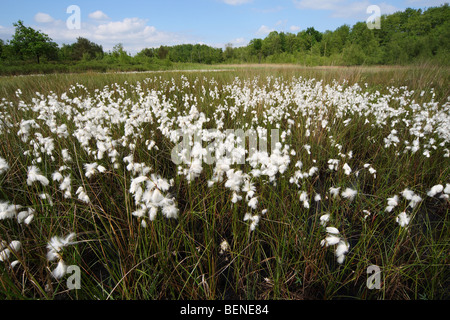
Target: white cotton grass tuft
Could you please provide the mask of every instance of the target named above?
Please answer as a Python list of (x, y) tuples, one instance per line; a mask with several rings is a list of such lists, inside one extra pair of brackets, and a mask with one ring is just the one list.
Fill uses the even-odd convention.
[(22, 245), (20, 241), (16, 240), (14, 240), (10, 242), (9, 246), (12, 251), (17, 252), (21, 249)]
[(253, 183), (249, 180), (245, 180), (244, 184), (241, 191), (246, 193), (246, 198), (252, 198), (255, 193), (256, 189), (256, 188)]
[(422, 200), (422, 199), (419, 195), (415, 194), (409, 203), (409, 205), (411, 208), (415, 208), (419, 202), (420, 203)]
[(339, 187), (330, 187), (329, 190), (330, 194), (334, 197), (332, 198), (337, 198), (339, 196), (339, 192), (341, 188)]
[(303, 204), (304, 207), (308, 209), (310, 207), (309, 202), (308, 194), (304, 191), (303, 190), (300, 194), (299, 199)]
[(52, 180), (54, 181), (61, 182), (64, 178), (62, 174), (58, 171), (57, 171), (53, 173), (52, 176)]
[(97, 163), (92, 163), (94, 164), (84, 164), (85, 171), (85, 175), (88, 179), (89, 178), (96, 174), (96, 169), (98, 165)]
[(427, 192), (427, 194), (429, 197), (433, 197), (437, 194), (441, 193), (445, 190), (444, 189), (443, 185), (439, 184), (434, 186)]
[(86, 203), (90, 203), (90, 199), (88, 195), (86, 193), (84, 188), (80, 186), (77, 190), (76, 193), (78, 195), (78, 199), (83, 202)]
[(11, 219), (15, 217), (17, 213), (17, 212), (21, 207), (22, 206), (15, 205), (8, 202), (0, 201), (0, 220)]
[(61, 153), (63, 157), (63, 161), (66, 162), (70, 162), (72, 159), (69, 153), (68, 149), (63, 149), (61, 152)]
[(152, 206), (151, 205), (149, 209), (148, 207), (148, 213), (149, 219), (150, 221), (154, 221), (156, 218), (158, 210), (158, 207)]
[(329, 159), (328, 162), (328, 167), (330, 170), (334, 170), (336, 171), (338, 170), (339, 160), (337, 159)]
[(251, 221), (250, 227), (250, 231), (254, 231), (259, 223), (260, 219), (260, 216), (258, 215), (253, 215), (250, 213), (246, 213), (243, 220), (246, 221)]
[(219, 254), (223, 254), (229, 250), (230, 250), (230, 246), (228, 242), (225, 240), (223, 240), (220, 244), (220, 249)]
[(333, 227), (327, 227), (326, 230), (327, 233), (332, 234), (339, 234), (339, 230), (337, 228)]
[(335, 255), (339, 264), (341, 264), (343, 263), (345, 258), (345, 254), (349, 251), (349, 247), (350, 247), (348, 242), (342, 240), (341, 239), (336, 247), (335, 254)]
[(72, 240), (75, 238), (76, 234), (75, 233), (71, 233), (64, 238), (57, 236), (53, 236), (50, 240), (47, 245), (48, 252), (47, 253), (47, 260), (52, 261), (54, 261), (60, 257), (59, 253), (63, 248), (72, 244)]
[(397, 206), (398, 206), (399, 200), (399, 199), (398, 195), (396, 195), (392, 197), (387, 199), (388, 203), (388, 205), (385, 209), (385, 211), (390, 212)]
[(57, 267), (51, 272), (52, 276), (56, 279), (60, 279), (66, 274), (67, 270), (67, 266), (63, 259), (62, 254), (62, 250), (66, 247), (75, 243), (73, 241), (76, 236), (76, 233), (71, 233), (65, 237), (53, 236), (50, 240), (47, 245), (47, 260), (51, 262), (57, 260), (58, 262)]
[(232, 203), (236, 203), (241, 200), (242, 200), (242, 196), (240, 196), (237, 192), (233, 192), (231, 201)]
[(414, 191), (408, 189), (404, 189), (401, 194), (405, 199), (409, 200), (409, 207), (414, 208), (418, 205), (417, 204), (421, 202), (422, 200), (422, 198), (418, 195), (414, 193)]
[(344, 173), (347, 175), (350, 175), (352, 171), (351, 167), (350, 167), (346, 162), (343, 166)]
[(321, 225), (324, 226), (326, 225), (330, 218), (330, 214), (325, 214), (323, 215), (319, 218), (320, 222)]
[(43, 200), (47, 200), (48, 204), (51, 206), (55, 205), (54, 204), (51, 196), (47, 193), (40, 193), (39, 196), (39, 198)]
[(45, 176), (41, 174), (40, 169), (35, 166), (31, 166), (29, 167), (28, 168), (27, 179), (27, 183), (30, 187), (34, 182), (39, 182), (44, 186), (48, 186), (49, 182), (49, 181)]
[(85, 175), (87, 178), (91, 178), (93, 176), (98, 172), (102, 173), (106, 172), (106, 168), (104, 166), (100, 165), (97, 163), (92, 163), (88, 164), (84, 164), (85, 171)]
[(25, 223), (23, 224), (28, 225), (29, 225), (34, 218), (34, 216), (35, 210), (32, 208), (28, 208), (27, 210), (19, 212), (17, 215), (17, 220), (19, 224)]
[(255, 197), (251, 198), (248, 202), (248, 206), (252, 208), (254, 210), (256, 210), (257, 209), (258, 201), (257, 197)]
[(365, 220), (369, 217), (371, 216), (371, 212), (365, 209), (361, 211), (365, 214), (363, 218)]
[(10, 261), (11, 252), (12, 254), (13, 252), (16, 256), (22, 247), (22, 243), (21, 242), (17, 240), (13, 240), (7, 245), (7, 241), (1, 241), (0, 244), (0, 261), (4, 262), (8, 262), (10, 263), (10, 267), (12, 268), (19, 263), (18, 260)]
[(66, 274), (67, 270), (67, 266), (65, 262), (61, 259), (62, 260), (59, 260), (56, 268), (51, 272), (52, 276), (56, 279), (60, 279), (61, 278)]
[(440, 196), (440, 198), (447, 199), (447, 200), (450, 199), (450, 184), (447, 183), (445, 188), (444, 188), (443, 192)]
[(9, 169), (9, 165), (6, 161), (6, 160), (0, 157), (0, 175), (3, 174)]
[(69, 174), (63, 178), (61, 183), (60, 184), (59, 189), (64, 192), (64, 197), (65, 199), (69, 199), (72, 197), (71, 190), (71, 175)]
[(364, 168), (368, 169), (368, 171), (372, 174), (375, 179), (376, 179), (376, 176), (377, 170), (372, 167), (371, 164), (366, 164), (365, 163)]
[(357, 191), (353, 189), (349, 188), (346, 188), (341, 194), (342, 197), (350, 200), (351, 201), (356, 197), (357, 193)]
[(406, 212), (402, 212), (396, 217), (396, 221), (401, 227), (406, 228), (407, 228), (410, 222), (410, 217)]
[(340, 237), (333, 235), (328, 235), (325, 239), (321, 241), (321, 245), (324, 246), (331, 246), (336, 244), (339, 243), (340, 239)]
[(10, 249), (8, 248), (1, 250), (0, 253), (0, 261), (4, 262), (8, 260), (11, 253)]
[(443, 192), (446, 194), (450, 194), (450, 183), (447, 183), (445, 188)]
[(408, 189), (404, 189), (401, 193), (404, 198), (408, 200), (411, 200), (413, 198), (414, 194), (414, 192), (413, 191)]
[(173, 180), (169, 181), (159, 175), (151, 174), (151, 176), (142, 175), (132, 179), (129, 191), (133, 196), (138, 209), (131, 214), (140, 219), (143, 227), (147, 227), (147, 223), (143, 220), (147, 214), (150, 221), (154, 221), (160, 208), (164, 217), (168, 219), (178, 219), (179, 210), (174, 199), (163, 192), (167, 192), (173, 184)]
[[(327, 247), (337, 245), (335, 249), (335, 255), (338, 263), (341, 264), (345, 261), (345, 255), (349, 250), (349, 243), (342, 238), (339, 231), (336, 227), (326, 227), (325, 230), (327, 232), (327, 236), (321, 241), (321, 246)], [(329, 220), (329, 214), (320, 217), (321, 223), (324, 227)]]
[(162, 208), (162, 212), (165, 217), (169, 219), (177, 219), (179, 210), (175, 204), (174, 202), (173, 204), (165, 205)]

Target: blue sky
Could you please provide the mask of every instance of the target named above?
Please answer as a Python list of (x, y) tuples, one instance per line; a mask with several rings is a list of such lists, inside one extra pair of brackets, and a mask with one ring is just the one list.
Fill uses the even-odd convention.
[[(129, 0), (124, 1), (106, 0), (93, 1), (81, 0), (42, 0), (38, 1), (24, 0), (0, 0), (0, 39), (8, 40), (14, 32), (13, 23), (20, 19), (27, 25), (45, 32), (58, 44), (73, 43), (80, 36), (102, 45), (108, 52), (116, 43), (122, 43), (127, 51), (135, 53), (146, 47), (155, 47), (185, 43), (202, 43), (217, 47), (223, 47), (228, 43), (238, 46), (246, 45), (252, 38), (263, 38), (271, 31), (298, 32), (312, 26), (320, 31), (333, 30), (344, 24), (353, 25), (356, 21), (366, 21), (371, 14), (366, 12), (368, 5), (378, 5), (382, 14), (387, 14), (407, 8), (424, 8), (448, 3), (448, 0), (280, 0), (170, 0), (159, 1)], [(67, 13), (67, 8), (75, 4), (80, 10), (80, 28), (73, 29), (67, 28), (67, 21), (75, 12)]]

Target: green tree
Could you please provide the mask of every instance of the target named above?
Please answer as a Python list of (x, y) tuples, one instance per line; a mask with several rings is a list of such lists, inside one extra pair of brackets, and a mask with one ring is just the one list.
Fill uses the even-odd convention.
[(320, 49), (321, 55), (325, 56), (327, 57), (331, 55), (333, 47), (332, 48), (333, 33), (330, 31), (328, 30), (324, 32), (321, 43), (320, 44)]
[(167, 58), (165, 57), (168, 57), (169, 52), (169, 48), (166, 46), (160, 46), (158, 50), (157, 49), (157, 54), (159, 58), (160, 59), (162, 60)]
[(272, 55), (281, 53), (282, 51), (282, 39), (277, 31), (273, 31), (269, 33), (269, 34), (262, 42), (262, 52), (265, 57)]
[(262, 55), (262, 46), (263, 42), (262, 39), (252, 39), (249, 44), (250, 50), (250, 54), (258, 57), (258, 62), (261, 63)]
[(121, 43), (114, 45), (112, 52), (112, 56), (117, 62), (117, 60), (121, 63), (129, 63), (131, 60), (131, 58), (126, 51), (125, 51), (122, 43)]
[(224, 57), (225, 60), (229, 60), (233, 59), (234, 51), (233, 49), (233, 45), (231, 43), (227, 43), (225, 46)]
[(139, 52), (138, 55), (141, 56), (145, 56), (149, 58), (152, 58), (156, 56), (155, 50), (152, 48), (145, 48)]
[(297, 35), (299, 42), (301, 51), (308, 52), (306, 51), (311, 51), (314, 45), (322, 40), (322, 33), (321, 33), (313, 28), (314, 27), (308, 27), (307, 30), (299, 32)]
[(60, 49), (59, 52), (59, 59), (62, 61), (67, 61), (72, 60), (72, 49), (71, 45), (65, 44), (63, 44)]
[(332, 33), (332, 37), (330, 47), (331, 45), (330, 52), (333, 53), (342, 53), (342, 51), (346, 45), (349, 38), (350, 30), (350, 26), (348, 25), (343, 25), (339, 27)]
[(243, 62), (248, 62), (252, 60), (252, 56), (250, 52), (250, 46), (244, 46), (240, 47), (234, 48), (234, 57), (240, 61)]
[(101, 58), (104, 54), (102, 46), (94, 43), (85, 38), (78, 37), (76, 43), (72, 44), (71, 48), (72, 50), (72, 59), (77, 60), (85, 59), (90, 60), (94, 59), (98, 57)]
[(295, 34), (291, 33), (287, 33), (286, 35), (285, 44), (285, 51), (291, 54), (297, 51), (299, 51), (300, 47), (298, 40)]
[(358, 55), (361, 51), (364, 57), (363, 62), (369, 64), (376, 64), (382, 61), (382, 52), (380, 48), (379, 43), (374, 33), (377, 30), (372, 30), (368, 28), (366, 22), (357, 22), (353, 27), (349, 36), (349, 42), (353, 47), (349, 52), (353, 53), (358, 52)]
[(19, 20), (18, 22), (13, 24), (16, 28), (12, 39), (10, 42), (15, 52), (23, 59), (28, 57), (32, 57), (36, 59), (37, 63), (39, 64), (43, 55), (49, 59), (57, 59), (58, 48), (57, 44), (46, 34), (29, 27), (24, 26), (23, 21)]
[(361, 65), (365, 62), (366, 58), (366, 57), (363, 51), (359, 45), (355, 44), (350, 44), (343, 49), (342, 57), (344, 65)]
[(306, 34), (311, 36), (313, 42), (321, 42), (322, 38), (322, 33), (316, 30), (315, 29), (314, 27), (310, 27), (306, 29)]
[(5, 44), (3, 40), (1, 38), (0, 40), (0, 59), (3, 59), (3, 53), (4, 55), (3, 49), (5, 46)]

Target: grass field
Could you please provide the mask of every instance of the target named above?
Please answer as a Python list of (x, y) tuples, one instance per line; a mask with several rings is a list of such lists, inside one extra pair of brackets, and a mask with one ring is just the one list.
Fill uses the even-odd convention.
[[(136, 73), (95, 73), (0, 77), (0, 298), (9, 299), (449, 299), (449, 290), (450, 103), (449, 69), (428, 65), (409, 67), (306, 67), (287, 65), (222, 65), (206, 70)], [(375, 265), (381, 270), (379, 288), (367, 288), (368, 268)], [(70, 287), (80, 279), (80, 287)]]

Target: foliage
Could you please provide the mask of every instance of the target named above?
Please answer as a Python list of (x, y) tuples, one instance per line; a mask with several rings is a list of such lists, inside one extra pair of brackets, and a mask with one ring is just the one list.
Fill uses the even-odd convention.
[(57, 44), (52, 41), (49, 36), (39, 31), (37, 31), (29, 27), (24, 26), (22, 21), (20, 20), (16, 23), (14, 23), (16, 30), (14, 35), (10, 43), (15, 53), (23, 58), (32, 56), (31, 57), (35, 58), (38, 64), (40, 63), (40, 59), (44, 56), (51, 59), (55, 57), (58, 49)]
[(61, 48), (61, 52), (63, 52), (62, 57), (68, 60), (88, 60), (99, 59), (103, 58), (104, 53), (102, 46), (94, 43), (85, 38), (81, 37), (77, 38), (77, 42), (71, 45), (65, 45)]
[(325, 65), (391, 65), (420, 64), (426, 62), (441, 65), (448, 65), (450, 48), (450, 6), (446, 4), (438, 7), (431, 7), (425, 10), (409, 8), (404, 11), (381, 16), (380, 29), (369, 29), (365, 22), (358, 22), (352, 26), (343, 25), (332, 31), (321, 32), (311, 27), (296, 33), (273, 31), (263, 39), (257, 38), (251, 40), (247, 46), (237, 47), (227, 44), (224, 49), (200, 44), (184, 44), (172, 46), (162, 46), (155, 48), (145, 48), (134, 56), (126, 52), (122, 44), (117, 44), (111, 52), (104, 52), (102, 46), (80, 37), (75, 43), (69, 45), (65, 44), (60, 48), (45, 34), (23, 25), (22, 20), (15, 23), (16, 33), (10, 42), (0, 41), (0, 74), (18, 74), (29, 69), (30, 59), (40, 64), (43, 56), (48, 61), (57, 62), (37, 68), (38, 73), (66, 70), (83, 70), (92, 60), (103, 62), (92, 62), (93, 70), (99, 70), (98, 64), (103, 66), (99, 69), (109, 70), (113, 69), (126, 70), (147, 70), (166, 69), (174, 63), (198, 63), (202, 64), (239, 63), (294, 63), (308, 66)]

